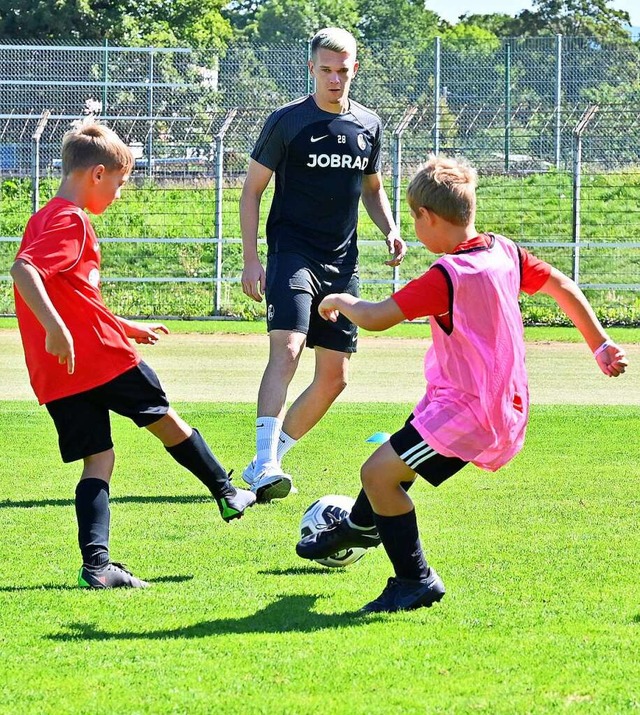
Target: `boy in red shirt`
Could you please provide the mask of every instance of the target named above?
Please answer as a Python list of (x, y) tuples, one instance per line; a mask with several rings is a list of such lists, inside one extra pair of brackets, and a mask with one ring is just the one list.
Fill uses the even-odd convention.
[(190, 427), (171, 407), (154, 371), (143, 362), (128, 340), (141, 344), (155, 344), (160, 334), (169, 332), (162, 324), (143, 324), (116, 317), (104, 304), (100, 290), (100, 251), (98, 241), (84, 209), (99, 215), (118, 197), (133, 168), (133, 155), (115, 132), (92, 120), (83, 122), (64, 136), (62, 148), (62, 181), (56, 196), (29, 220), (11, 274), (14, 281), (16, 312), (31, 384), (40, 404), (44, 404), (56, 425), (63, 462), (83, 460), (82, 475), (74, 493), (79, 543), (83, 561), (78, 578), (79, 586), (91, 588), (142, 587), (149, 585), (109, 558), (109, 485), (115, 460), (110, 427), (110, 410), (126, 416), (158, 438), (176, 461), (189, 470), (211, 491), (225, 522), (238, 518), (256, 501), (253, 492), (233, 488), (225, 471), (197, 430)]
[(367, 330), (383, 330), (407, 319), (430, 316), (433, 344), (425, 359), (426, 392), (403, 427), (378, 448), (361, 468), (362, 489), (348, 518), (298, 542), (297, 555), (307, 559), (325, 558), (346, 548), (377, 546), (381, 541), (396, 573), (379, 597), (362, 607), (364, 612), (386, 612), (428, 607), (444, 597), (445, 586), (422, 552), (413, 502), (406, 492), (418, 474), (436, 487), (471, 462), (493, 472), (508, 462), (522, 448), (528, 419), (528, 395), (523, 327), (518, 302), (519, 293), (545, 293), (552, 297), (578, 328), (604, 374), (615, 377), (625, 372), (625, 353), (609, 339), (579, 287), (571, 279), (502, 236), (477, 233), (475, 227), (476, 171), (466, 164), (443, 157), (432, 157), (411, 181), (407, 192), (417, 238), (430, 252), (441, 255), (424, 275), (413, 281), (386, 300), (373, 304), (346, 294), (327, 295), (319, 306), (320, 316), (335, 321), (339, 313)]

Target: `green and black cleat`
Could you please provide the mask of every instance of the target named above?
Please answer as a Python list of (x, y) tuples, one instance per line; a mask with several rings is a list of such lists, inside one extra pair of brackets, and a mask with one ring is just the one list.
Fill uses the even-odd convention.
[(255, 504), (256, 500), (256, 496), (252, 491), (231, 487), (231, 491), (223, 497), (216, 497), (216, 501), (223, 520), (227, 523), (235, 519), (241, 518), (245, 510)]

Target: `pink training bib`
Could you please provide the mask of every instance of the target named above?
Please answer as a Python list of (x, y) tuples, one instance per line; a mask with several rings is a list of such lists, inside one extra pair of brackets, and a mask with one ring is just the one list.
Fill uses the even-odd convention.
[(513, 458), (522, 447), (528, 419), (529, 401), (523, 326), (518, 301), (520, 289), (520, 270), (517, 249), (514, 243), (501, 236), (495, 236), (490, 248), (442, 256), (434, 264), (442, 267), (450, 278), (453, 290), (452, 327), (448, 334), (431, 318), (433, 345), (425, 355), (426, 394), (414, 411), (413, 425), (430, 446), (445, 456), (454, 456), (494, 472)]

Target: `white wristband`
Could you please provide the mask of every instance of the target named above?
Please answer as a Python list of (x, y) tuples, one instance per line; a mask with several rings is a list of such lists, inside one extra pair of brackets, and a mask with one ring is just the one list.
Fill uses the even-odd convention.
[(613, 344), (610, 340), (607, 340), (601, 344), (593, 353), (594, 357), (597, 357), (609, 347)]

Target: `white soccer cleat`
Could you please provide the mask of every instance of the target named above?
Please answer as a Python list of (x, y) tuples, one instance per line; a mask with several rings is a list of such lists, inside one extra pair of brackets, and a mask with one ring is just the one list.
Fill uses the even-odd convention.
[(284, 498), (289, 495), (293, 488), (291, 476), (280, 472), (269, 471), (257, 476), (252, 484), (251, 489), (256, 495), (257, 501), (262, 503)]
[(254, 457), (248, 465), (244, 468), (242, 475), (243, 480), (251, 487), (255, 480), (255, 476), (256, 458)]
[[(255, 479), (256, 457), (254, 457), (244, 470), (242, 474), (243, 479), (252, 489)], [(290, 488), (289, 493), (293, 494), (298, 493), (298, 490), (292, 483)], [(264, 501), (259, 498), (258, 497), (258, 501)], [(283, 498), (281, 497), (274, 497), (277, 498)]]

